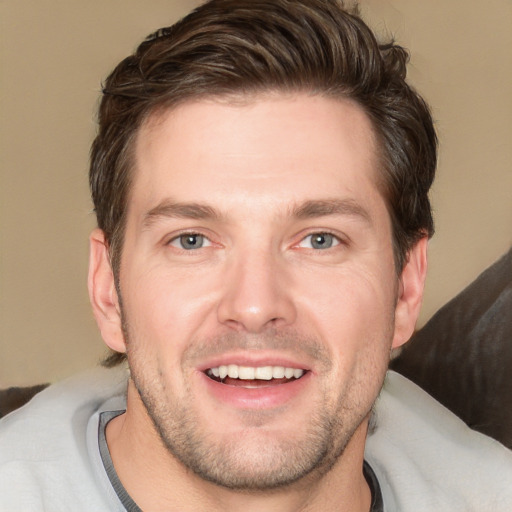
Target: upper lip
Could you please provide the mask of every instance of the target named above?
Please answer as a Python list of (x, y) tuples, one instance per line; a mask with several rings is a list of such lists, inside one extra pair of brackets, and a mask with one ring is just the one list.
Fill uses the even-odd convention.
[(224, 354), (213, 357), (202, 363), (198, 366), (198, 370), (203, 371), (223, 365), (236, 364), (234, 365), (253, 367), (276, 366), (281, 366), (287, 368), (291, 368), (307, 370), (311, 370), (311, 365), (305, 362), (289, 356), (280, 354), (260, 352), (254, 353), (242, 352), (244, 353), (234, 353)]

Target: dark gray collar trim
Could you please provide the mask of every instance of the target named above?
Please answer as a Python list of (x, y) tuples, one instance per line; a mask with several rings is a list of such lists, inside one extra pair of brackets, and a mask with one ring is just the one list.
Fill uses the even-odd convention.
[(100, 455), (106, 472), (112, 486), (122, 504), (125, 508), (127, 512), (142, 512), (142, 511), (129, 495), (119, 479), (114, 467), (112, 459), (107, 445), (105, 431), (109, 421), (125, 412), (124, 410), (119, 410), (117, 411), (107, 411), (100, 414), (98, 437)]

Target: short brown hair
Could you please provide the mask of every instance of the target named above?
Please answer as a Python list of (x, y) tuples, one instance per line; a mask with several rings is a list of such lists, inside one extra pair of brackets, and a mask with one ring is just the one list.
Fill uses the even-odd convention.
[(289, 92), (300, 91), (332, 97), (350, 98), (362, 107), (371, 120), (378, 140), (382, 175), (381, 185), (393, 225), (393, 241), (397, 269), (401, 270), (406, 260), (407, 252), (421, 237), (433, 235), (433, 223), (428, 193), (434, 177), (437, 155), (437, 141), (429, 108), (422, 99), (405, 81), (408, 53), (394, 42), (380, 44), (355, 9), (345, 9), (341, 0), (212, 0), (199, 7), (173, 26), (161, 29), (149, 36), (132, 55), (123, 60), (105, 81), (99, 112), (99, 131), (91, 149), (90, 183), (99, 227), (104, 231), (110, 249), (112, 265), (116, 279), (119, 271), (126, 210), (133, 164), (134, 139), (143, 122), (157, 109), (171, 107), (192, 98), (238, 94), (251, 94), (272, 90)]

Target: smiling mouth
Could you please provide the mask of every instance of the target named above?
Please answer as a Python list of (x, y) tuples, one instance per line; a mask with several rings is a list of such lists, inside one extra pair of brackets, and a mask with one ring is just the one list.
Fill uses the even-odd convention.
[(248, 388), (271, 386), (292, 382), (303, 377), (307, 370), (280, 366), (269, 366), (253, 367), (231, 364), (229, 365), (223, 365), (206, 370), (206, 375), (213, 380), (227, 385), (236, 386), (240, 386)]

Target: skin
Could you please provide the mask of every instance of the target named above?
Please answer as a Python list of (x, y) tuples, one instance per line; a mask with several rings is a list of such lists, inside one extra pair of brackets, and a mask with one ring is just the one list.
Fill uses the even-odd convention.
[[(119, 282), (121, 309), (103, 235), (98, 229), (91, 236), (90, 294), (98, 325), (107, 344), (115, 350), (127, 352), (131, 371), (127, 399), (127, 412), (107, 425), (107, 440), (118, 475), (133, 499), (145, 510), (328, 510), (369, 510), (371, 494), (361, 471), (370, 410), (382, 386), (391, 350), (403, 344), (412, 333), (419, 310), (426, 270), (426, 239), (421, 240), (409, 253), (407, 263), (399, 277), (394, 266), (390, 219), (376, 180), (379, 166), (371, 123), (360, 107), (349, 101), (302, 94), (288, 95), (274, 93), (237, 101), (199, 100), (153, 115), (140, 131), (135, 145), (136, 169), (130, 197)], [(305, 377), (296, 382), (251, 391), (212, 382), (203, 371), (226, 361), (253, 366), (272, 364), (306, 369)], [(203, 235), (204, 245), (192, 250), (183, 249), (183, 233)], [(328, 233), (328, 243), (319, 248), (312, 236)]]

